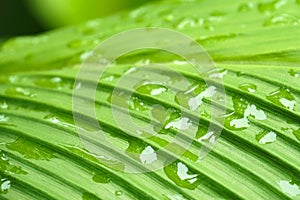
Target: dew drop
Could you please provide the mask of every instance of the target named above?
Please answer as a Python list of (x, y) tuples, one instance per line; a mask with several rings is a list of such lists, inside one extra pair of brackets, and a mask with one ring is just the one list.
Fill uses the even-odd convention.
[(294, 69), (290, 69), (289, 72), (289, 74), (293, 77), (299, 77), (300, 73), (296, 72)]
[(300, 22), (299, 18), (295, 16), (288, 14), (282, 14), (274, 16), (267, 20), (264, 24), (264, 26), (281, 25), (295, 25), (295, 26), (299, 24)]
[(278, 181), (280, 182), (278, 183), (280, 187), (283, 192), (292, 196), (293, 197), (298, 196), (296, 195), (300, 195), (300, 191), (299, 186), (291, 181), (281, 180), (282, 181)]
[(157, 160), (157, 155), (155, 151), (151, 146), (147, 146), (142, 152), (140, 156), (140, 161), (144, 164), (150, 164)]
[(94, 178), (92, 178), (94, 182), (99, 183), (108, 183), (112, 180), (111, 179), (110, 175), (104, 172), (98, 172), (92, 177)]
[(135, 87), (137, 92), (144, 94), (156, 96), (157, 95), (159, 95), (164, 92), (168, 90), (167, 89), (165, 86), (158, 84), (149, 83), (145, 83), (141, 86), (138, 85)]
[(272, 131), (268, 131), (266, 130), (264, 131), (263, 131), (255, 136), (255, 139), (261, 144), (267, 144), (272, 143), (276, 141), (277, 134)]
[(247, 12), (254, 8), (254, 4), (250, 2), (246, 2), (248, 3), (243, 3), (238, 7), (238, 11), (241, 12)]
[(7, 89), (6, 92), (7, 95), (20, 96), (30, 97), (31, 98), (36, 97), (36, 94), (31, 92), (30, 89), (26, 89), (21, 87), (11, 87)]
[(173, 163), (165, 167), (164, 166), (164, 171), (168, 177), (169, 178), (177, 185), (183, 188), (186, 188), (192, 190), (196, 189), (199, 184), (200, 184), (200, 180), (199, 175), (192, 172), (184, 163), (176, 161), (176, 162)]
[(292, 132), (295, 137), (300, 141), (300, 129), (296, 129), (298, 130), (293, 130)]
[(185, 117), (181, 118), (179, 118), (172, 121), (165, 126), (165, 129), (174, 128), (180, 130), (185, 130), (189, 129), (189, 128), (192, 124), (192, 123), (189, 118)]
[(67, 118), (63, 119), (62, 117), (57, 116), (53, 114), (49, 114), (45, 116), (44, 119), (51, 122), (51, 123), (59, 125), (70, 128), (75, 128), (74, 122), (70, 120), (67, 120)]
[(54, 89), (61, 89), (67, 84), (61, 79), (63, 78), (58, 77), (54, 77), (52, 78), (44, 78), (38, 79), (34, 81), (34, 84), (40, 87), (42, 87)]
[(273, 12), (281, 7), (287, 3), (287, 1), (285, 0), (274, 0), (270, 2), (262, 3), (258, 4), (258, 10), (263, 13), (269, 13)]
[(227, 70), (225, 69), (215, 69), (213, 70), (209, 72), (208, 71), (209, 77), (210, 78), (214, 79), (216, 78), (221, 79), (227, 74)]
[(286, 88), (281, 88), (274, 92), (273, 92), (267, 96), (267, 99), (272, 102), (282, 107), (284, 107), (290, 110), (294, 110), (296, 103), (295, 97), (291, 94), (290, 90)]
[(245, 83), (240, 85), (239, 86), (240, 89), (248, 92), (253, 93), (257, 90), (257, 86), (253, 84), (249, 83)]
[(0, 180), (1, 185), (0, 188), (1, 186), (0, 194), (6, 194), (10, 188), (11, 186), (11, 181), (9, 179), (5, 178), (1, 178), (1, 182)]
[(124, 193), (122, 191), (118, 190), (119, 191), (115, 191), (115, 194), (116, 196), (120, 196)]
[(0, 109), (8, 109), (8, 104), (4, 101), (0, 103)]

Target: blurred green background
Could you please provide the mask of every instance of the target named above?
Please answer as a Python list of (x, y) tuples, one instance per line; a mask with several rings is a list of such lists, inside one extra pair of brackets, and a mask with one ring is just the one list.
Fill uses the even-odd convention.
[(14, 36), (35, 34), (57, 27), (80, 23), (89, 19), (107, 16), (116, 12), (128, 10), (141, 5), (150, 1), (151, 0), (77, 0), (0, 0), (0, 40)]

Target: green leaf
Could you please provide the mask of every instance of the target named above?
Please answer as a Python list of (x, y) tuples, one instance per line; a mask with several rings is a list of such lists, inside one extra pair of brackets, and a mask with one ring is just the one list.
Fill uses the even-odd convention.
[[(149, 4), (127, 13), (87, 22), (81, 25), (59, 29), (36, 36), (30, 36), (11, 39), (2, 45), (0, 53), (0, 157), (0, 197), (4, 199), (221, 199), (300, 199), (300, 147), (299, 143), (300, 99), (300, 71), (297, 66), (300, 60), (299, 19), (299, 2), (290, 0), (258, 1), (247, 2), (232, 0), (224, 2), (220, 0), (183, 1), (160, 1)], [(170, 28), (186, 34), (205, 47), (219, 69), (204, 74), (205, 80), (193, 71), (190, 64), (171, 54), (160, 51), (138, 51), (122, 56), (106, 71), (99, 81), (95, 97), (96, 117), (106, 137), (114, 146), (99, 141), (87, 134), (82, 137), (78, 136), (72, 110), (72, 99), (73, 89), (80, 86), (74, 84), (80, 64), (92, 49), (100, 42), (116, 33), (133, 28), (150, 26)], [(139, 71), (145, 62), (162, 63), (182, 76), (191, 83), (191, 87), (181, 93), (171, 93), (172, 89), (180, 89), (176, 83), (171, 89), (156, 83), (147, 83), (140, 73), (128, 73), (128, 71)], [(162, 169), (146, 173), (132, 174), (124, 172), (125, 165), (122, 160), (132, 164), (134, 168), (139, 169), (143, 167), (142, 163), (152, 162), (143, 157), (143, 152), (149, 152), (166, 147), (171, 144), (170, 148), (164, 148), (164, 154), (170, 158), (177, 157), (176, 161), (168, 164)], [(226, 92), (226, 99), (216, 100), (205, 95), (199, 104), (199, 115), (186, 111), (189, 105), (188, 101), (202, 94), (208, 87), (207, 82), (217, 84), (216, 76), (222, 76)], [(121, 127), (115, 122), (112, 109), (120, 116), (129, 111), (131, 118), (136, 124), (147, 125), (154, 120), (153, 128), (158, 134), (140, 136), (132, 133), (132, 127)], [(210, 121), (216, 127), (224, 128), (213, 150), (200, 163), (198, 158), (200, 150), (209, 141), (215, 139), (213, 133), (207, 132)], [(175, 124), (182, 119), (180, 109), (185, 111), (188, 118), (199, 119), (199, 125), (189, 124), (198, 131), (194, 138)], [(163, 76), (178, 84), (181, 80), (164, 68), (151, 68), (148, 73), (152, 76)], [(129, 81), (141, 81), (135, 91), (118, 84), (126, 74)], [(84, 146), (83, 142), (102, 149), (103, 155), (96, 155)], [(213, 107), (217, 112), (226, 108), (226, 114), (211, 121)], [(88, 77), (80, 77), (80, 81), (88, 85), (95, 82)], [(125, 101), (122, 93), (133, 92), (129, 101)], [(82, 101), (92, 101), (93, 97), (81, 95)], [(93, 117), (88, 113), (77, 113), (89, 119)], [(187, 150), (184, 146), (189, 139), (193, 141)], [(91, 126), (88, 122), (81, 128), (89, 130)], [(91, 73), (97, 73), (97, 67), (91, 66)], [(177, 135), (180, 139), (176, 144), (172, 142)], [(160, 92), (153, 96), (153, 90)], [(107, 152), (113, 157), (106, 157)]]

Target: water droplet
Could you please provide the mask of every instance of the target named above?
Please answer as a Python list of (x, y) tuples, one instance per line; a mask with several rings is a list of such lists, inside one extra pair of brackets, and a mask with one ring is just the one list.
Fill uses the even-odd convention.
[(175, 25), (178, 30), (182, 30), (187, 27), (191, 28), (194, 27), (199, 26), (197, 25), (202, 25), (203, 21), (202, 23), (201, 19), (196, 19), (192, 17), (186, 17), (182, 19)]
[(195, 40), (198, 42), (196, 43), (202, 44), (202, 45), (211, 43), (216, 42), (220, 42), (235, 38), (239, 34), (231, 33), (230, 34), (220, 35), (207, 37)]
[(31, 98), (36, 97), (36, 94), (31, 92), (30, 89), (26, 89), (21, 87), (11, 87), (7, 89), (6, 92), (7, 95), (20, 96), (30, 97)]
[(181, 187), (193, 190), (196, 189), (200, 182), (201, 181), (198, 174), (193, 173), (186, 165), (181, 162), (179, 162), (177, 161), (165, 167), (164, 166), (164, 171), (168, 177), (169, 178), (177, 185)]
[(176, 194), (172, 195), (169, 195), (167, 196), (169, 200), (186, 200), (186, 198), (185, 198), (180, 194)]
[(9, 160), (6, 155), (6, 154), (1, 151), (0, 152), (0, 167), (1, 171), (7, 174), (13, 175), (16, 174), (28, 174), (27, 172), (23, 170), (20, 166), (13, 165)]
[(87, 59), (94, 54), (92, 53), (94, 52), (88, 51), (85, 52), (80, 55), (80, 59), (81, 61), (85, 61)]
[(267, 144), (272, 143), (276, 141), (277, 134), (272, 131), (268, 131), (266, 130), (264, 131), (263, 131), (256, 135), (255, 138), (260, 144)]
[(5, 178), (1, 178), (1, 181), (0, 182), (1, 184), (0, 189), (1, 187), (0, 194), (6, 194), (10, 188), (11, 186), (11, 181), (9, 179)]
[(239, 86), (240, 89), (248, 92), (253, 93), (257, 90), (257, 86), (253, 84), (249, 83), (245, 83), (240, 85)]
[(118, 79), (119, 77), (120, 79), (120, 75), (107, 75), (109, 76), (105, 76), (101, 79), (103, 80), (101, 81), (112, 82)]
[(115, 192), (116, 197), (117, 196), (121, 196), (123, 193), (123, 192), (119, 190)]
[(51, 122), (51, 123), (59, 125), (70, 128), (75, 128), (74, 122), (71, 120), (67, 118), (61, 117), (63, 116), (58, 116), (53, 114), (49, 114), (45, 116), (44, 119)]
[(300, 23), (300, 19), (298, 17), (288, 14), (282, 14), (274, 16), (267, 20), (264, 24), (264, 26), (281, 25), (295, 25), (295, 26), (299, 24)]
[(150, 83), (144, 82), (146, 83), (142, 83), (144, 84), (142, 85), (139, 84), (135, 86), (137, 92), (149, 95), (154, 95), (152, 96), (159, 95), (164, 92), (168, 90), (167, 89), (165, 86), (158, 84)]
[(40, 87), (42, 87), (54, 89), (62, 89), (67, 83), (62, 80), (62, 78), (58, 77), (54, 77), (52, 78), (44, 78), (38, 79), (34, 81), (34, 84)]
[(300, 191), (299, 186), (291, 181), (281, 180), (282, 181), (278, 181), (280, 182), (278, 183), (282, 191), (286, 193), (287, 194), (292, 195), (290, 196), (294, 197), (298, 195), (300, 195)]
[(2, 102), (0, 102), (0, 109), (8, 109), (8, 104), (4, 101)]
[(141, 99), (135, 96), (131, 96), (129, 102), (129, 108), (132, 110), (140, 111), (144, 111), (149, 110), (149, 106), (144, 103)]
[(93, 177), (92, 179), (97, 183), (108, 183), (112, 180), (111, 179), (110, 175), (105, 172), (97, 172)]
[(144, 164), (150, 164), (157, 160), (157, 155), (155, 151), (151, 146), (147, 146), (142, 152), (140, 156), (140, 161)]
[(287, 3), (287, 1), (285, 0), (274, 0), (274, 1), (263, 3), (258, 4), (258, 10), (261, 12), (265, 13), (269, 13), (273, 12), (281, 7)]
[(17, 152), (24, 156), (24, 158), (28, 159), (41, 160), (46, 160), (48, 161), (55, 157), (53, 154), (53, 152), (49, 150), (45, 147), (40, 144), (32, 142), (30, 140), (20, 137), (14, 142), (6, 144), (6, 147), (9, 149)]
[(215, 79), (214, 78), (222, 79), (227, 73), (227, 69), (214, 69), (209, 72), (208, 73), (209, 78)]
[(299, 77), (300, 73), (296, 72), (294, 69), (290, 69), (289, 72), (289, 74), (293, 77)]
[(253, 117), (257, 120), (264, 120), (268, 119), (263, 110), (258, 109), (255, 105), (252, 105), (244, 99), (238, 96), (234, 96), (232, 97), (233, 101), (233, 106), (235, 111), (227, 115), (225, 119), (224, 125), (228, 128), (232, 130), (242, 130), (248, 128), (250, 125), (249, 117)]
[(176, 94), (175, 98), (175, 102), (184, 107), (188, 108), (193, 111), (197, 110), (202, 104), (204, 98), (208, 98), (213, 97), (216, 93), (216, 87), (212, 86), (208, 87), (210, 88), (205, 88), (205, 85), (197, 85), (184, 92), (181, 91)]
[(240, 77), (242, 76), (246, 74), (243, 72), (238, 72), (235, 74), (239, 77)]
[(76, 39), (78, 40), (74, 40), (68, 43), (67, 46), (70, 48), (75, 49), (79, 48), (88, 47), (92, 45), (96, 45), (95, 44), (99, 43), (99, 40), (86, 40)]
[(10, 126), (14, 126), (11, 122), (10, 118), (2, 114), (0, 114), (0, 125)]
[(239, 8), (238, 6), (238, 11), (241, 12), (247, 12), (254, 8), (254, 4), (252, 2), (249, 2), (245, 3), (240, 4)]
[(274, 92), (273, 92), (267, 96), (267, 99), (272, 102), (280, 106), (287, 108), (287, 109), (294, 110), (294, 108), (296, 104), (295, 98), (291, 93), (289, 89), (285, 88), (281, 88)]
[(174, 128), (180, 130), (185, 130), (189, 129), (189, 128), (192, 124), (192, 123), (189, 118), (185, 117), (181, 118), (180, 118), (173, 120), (175, 121), (172, 121), (165, 126), (165, 129)]
[(296, 138), (300, 141), (300, 128), (296, 130), (293, 130), (292, 132)]

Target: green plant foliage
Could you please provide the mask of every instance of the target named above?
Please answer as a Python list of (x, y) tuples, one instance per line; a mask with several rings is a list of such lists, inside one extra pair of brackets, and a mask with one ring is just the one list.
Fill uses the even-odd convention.
[[(0, 53), (0, 197), (5, 199), (182, 199), (300, 199), (300, 147), (299, 142), (300, 122), (300, 55), (299, 2), (292, 0), (257, 1), (187, 0), (154, 2), (127, 13), (87, 22), (81, 25), (59, 29), (36, 36), (21, 37), (12, 39), (3, 44)], [(224, 128), (218, 142), (208, 156), (199, 162), (198, 153), (204, 141), (212, 139), (213, 135), (207, 132), (207, 125), (212, 117), (210, 111), (212, 99), (205, 96), (199, 106), (200, 116), (191, 116), (200, 118), (197, 134), (188, 150), (173, 163), (160, 170), (139, 174), (122, 173), (123, 163), (97, 157), (83, 146), (77, 134), (72, 114), (72, 90), (77, 87), (74, 83), (80, 64), (94, 47), (100, 42), (116, 33), (133, 28), (149, 26), (171, 28), (188, 35), (206, 48), (218, 67), (218, 71), (212, 71), (204, 75), (209, 81), (214, 82), (214, 76), (222, 76), (226, 92), (226, 99), (219, 99), (226, 102), (226, 115), (218, 117), (224, 121)], [(192, 71), (189, 64), (165, 52), (159, 51), (145, 51), (125, 55), (116, 61), (105, 73), (100, 80), (96, 95), (97, 117), (107, 137), (110, 141), (129, 155), (133, 152), (142, 154), (144, 150), (151, 150), (163, 147), (170, 143), (176, 134), (182, 135), (182, 140), (189, 140), (188, 136), (173, 124), (180, 119), (179, 105), (188, 106), (187, 99), (200, 95), (207, 87), (203, 80)], [(157, 84), (144, 84), (137, 88), (129, 102), (124, 102), (121, 94), (115, 106), (120, 114), (128, 109), (132, 118), (136, 123), (147, 124), (151, 116), (164, 125), (155, 127), (157, 135), (143, 138), (135, 136), (129, 130), (120, 130), (112, 117), (110, 104), (113, 90), (122, 76), (129, 71), (138, 71), (145, 62), (160, 62), (175, 70), (192, 83), (194, 90), (185, 96), (181, 94), (171, 94), (169, 89)], [(175, 83), (179, 81), (163, 69), (155, 68), (151, 73), (168, 77)], [(166, 149), (166, 154), (174, 156), (177, 150), (184, 147), (179, 143), (175, 149)], [(116, 148), (101, 143), (103, 148), (117, 156)], [(131, 80), (141, 79), (140, 74), (129, 73)], [(132, 163), (144, 162), (142, 157), (132, 157)], [(95, 145), (99, 145), (98, 141), (88, 137), (84, 139)], [(157, 95), (151, 95), (157, 88), (162, 92)], [(217, 109), (222, 109), (222, 105), (215, 101)], [(159, 102), (163, 107), (152, 109)], [(82, 78), (81, 82), (91, 82), (91, 80)], [(111, 165), (117, 166), (120, 170), (111, 169)], [(216, 119), (215, 126), (223, 126)], [(87, 102), (92, 97), (82, 96)], [(118, 90), (122, 91), (127, 89), (118, 86)]]

